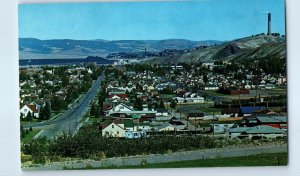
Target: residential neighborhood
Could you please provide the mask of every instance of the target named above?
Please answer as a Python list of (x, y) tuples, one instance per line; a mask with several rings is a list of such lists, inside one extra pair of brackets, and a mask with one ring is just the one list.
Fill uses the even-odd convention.
[[(198, 134), (210, 134), (221, 135), (231, 137), (246, 137), (242, 135), (238, 136), (236, 134), (232, 135), (234, 130), (241, 131), (242, 128), (245, 131), (253, 127), (264, 130), (257, 130), (255, 136), (263, 138), (268, 138), (280, 136), (286, 136), (287, 128), (285, 82), (280, 82), (277, 78), (270, 75), (260, 74), (254, 75), (252, 71), (248, 71), (249, 75), (241, 78), (228, 77), (224, 77), (224, 74), (215, 74), (219, 67), (226, 67), (233, 64), (227, 62), (226, 64), (216, 65), (213, 63), (208, 65), (214, 67), (214, 69), (207, 69), (207, 64), (189, 66), (185, 64), (168, 67), (158, 65), (148, 70), (146, 65), (141, 64), (107, 67), (106, 76), (99, 101), (102, 123), (107, 125), (101, 125), (102, 134), (105, 136), (125, 138), (125, 131), (137, 132), (140, 131), (152, 135), (156, 135), (163, 131), (173, 132), (175, 134), (183, 134), (191, 132)], [(227, 90), (227, 85), (235, 89), (234, 93), (223, 93), (222, 90)], [(262, 88), (263, 82), (268, 85), (272, 85), (273, 89), (266, 89)], [(235, 72), (234, 70), (226, 74), (232, 75), (240, 74), (238, 67)], [(259, 120), (254, 121), (250, 119), (263, 119), (271, 123), (263, 123)], [(199, 75), (199, 69), (206, 73), (210, 76)], [(207, 85), (217, 87), (213, 89), (206, 89)], [(281, 126), (274, 124), (280, 124), (274, 119), (281, 119)], [(115, 124), (116, 128), (111, 128), (111, 124)], [(128, 126), (129, 121), (132, 125)], [(245, 71), (243, 74), (248, 75)]]

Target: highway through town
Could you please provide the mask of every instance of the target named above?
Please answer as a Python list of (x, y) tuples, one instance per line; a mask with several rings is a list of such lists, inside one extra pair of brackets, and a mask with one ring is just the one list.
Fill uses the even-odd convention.
[(35, 123), (23, 125), (25, 128), (29, 128), (29, 127), (41, 129), (41, 131), (39, 135), (39, 137), (43, 137), (44, 136), (48, 138), (52, 139), (63, 133), (69, 133), (73, 134), (77, 132), (81, 124), (80, 120), (81, 120), (83, 116), (88, 110), (91, 102), (96, 96), (101, 87), (101, 83), (105, 77), (102, 75), (98, 77), (98, 78), (93, 84), (91, 88), (84, 94), (79, 98), (77, 102), (73, 104), (70, 108), (58, 117), (55, 119), (51, 121), (46, 121), (38, 123)]

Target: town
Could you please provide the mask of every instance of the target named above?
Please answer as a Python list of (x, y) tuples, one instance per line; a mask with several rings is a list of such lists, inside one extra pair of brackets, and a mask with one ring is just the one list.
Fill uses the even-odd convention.
[[(89, 109), (86, 113), (84, 126), (90, 122), (96, 122), (101, 133), (104, 137), (133, 138), (140, 138), (163, 133), (178, 135), (196, 134), (198, 135), (205, 134), (226, 136), (230, 138), (249, 138), (257, 139), (285, 137), (287, 133), (286, 102), (286, 79), (284, 68), (260, 67), (263, 61), (234, 63), (217, 61), (213, 63), (181, 64), (168, 66), (164, 65), (152, 65), (140, 63), (135, 64), (98, 66), (94, 63), (82, 65), (29, 67), (20, 69), (20, 117), (22, 124), (32, 129), (30, 125), (33, 122), (49, 121), (49, 119), (53, 119), (75, 104), (79, 97), (87, 91), (99, 75), (104, 74), (105, 78), (101, 83), (101, 89), (96, 97), (89, 102)], [(26, 137), (26, 130), (22, 129), (22, 136)]]

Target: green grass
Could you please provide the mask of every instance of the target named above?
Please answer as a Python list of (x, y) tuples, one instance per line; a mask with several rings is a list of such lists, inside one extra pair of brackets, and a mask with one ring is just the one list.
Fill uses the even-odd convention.
[(213, 96), (225, 97), (229, 97), (230, 95), (218, 93), (217, 91), (211, 90), (205, 90), (204, 92), (208, 94), (206, 95)]
[(33, 137), (41, 130), (37, 130), (35, 129), (31, 131), (27, 134), (26, 135), (24, 138), (21, 138), (21, 143), (25, 143), (29, 142), (32, 138), (33, 140)]
[(22, 119), (21, 124), (25, 125), (33, 123), (45, 121), (43, 120), (34, 118), (30, 121), (23, 121)]
[[(287, 153), (274, 153), (272, 154), (263, 154), (247, 156), (240, 157), (224, 158), (197, 160), (183, 161), (166, 163), (148, 164), (133, 166), (117, 166), (101, 167), (97, 167), (99, 168), (88, 166), (90, 167), (82, 168), (85, 169), (130, 169), (153, 168), (180, 168), (203, 167), (231, 167), (254, 166), (276, 166), (280, 165), (281, 166), (287, 165), (287, 160), (288, 156)], [(278, 165), (278, 160), (277, 157), (279, 157), (279, 163)], [(63, 168), (66, 169), (70, 169), (68, 168)], [(71, 168), (74, 169), (76, 168)]]
[(198, 107), (200, 108), (196, 108), (199, 110), (205, 112), (215, 113), (215, 115), (220, 115), (221, 114), (221, 110), (220, 109), (205, 107)]

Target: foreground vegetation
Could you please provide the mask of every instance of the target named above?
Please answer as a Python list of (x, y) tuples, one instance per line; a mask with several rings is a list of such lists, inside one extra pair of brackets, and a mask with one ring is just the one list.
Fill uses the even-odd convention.
[[(140, 165), (130, 166), (118, 166), (100, 167), (96, 167), (88, 166), (82, 169), (130, 169), (153, 168), (175, 168), (208, 167), (231, 167), (254, 166), (283, 166), (287, 165), (288, 161), (288, 154), (286, 153), (272, 153), (270, 154), (261, 154), (249, 156), (236, 157), (226, 158), (206, 159), (182, 161), (165, 163), (160, 163), (150, 164), (144, 163)], [(63, 169), (69, 170), (76, 169), (74, 168), (65, 168)]]
[(100, 131), (94, 126), (85, 126), (75, 136), (65, 134), (53, 140), (45, 139), (47, 138), (34, 139), (26, 143), (22, 144), (22, 153), (31, 159), (22, 159), (22, 163), (29, 161), (36, 164), (42, 164), (56, 161), (60, 161), (64, 158), (85, 159), (102, 159), (114, 157), (139, 155), (148, 154), (158, 154), (167, 153), (185, 150), (205, 149), (226, 147), (227, 146), (234, 146), (253, 143), (249, 140), (245, 140), (224, 138), (199, 135), (199, 136), (192, 135), (184, 136), (172, 136), (170, 135), (154, 136), (147, 138), (136, 140), (129, 140), (114, 138), (107, 138), (101, 137)]

